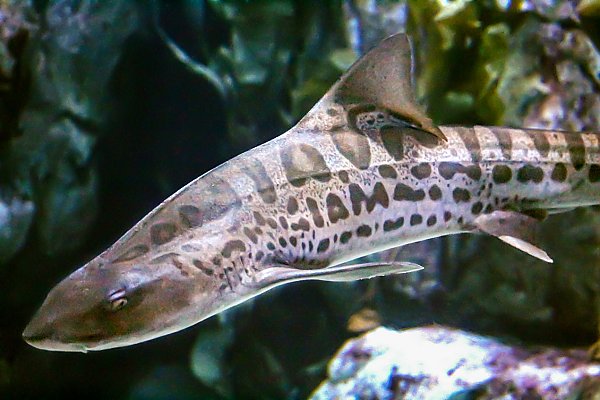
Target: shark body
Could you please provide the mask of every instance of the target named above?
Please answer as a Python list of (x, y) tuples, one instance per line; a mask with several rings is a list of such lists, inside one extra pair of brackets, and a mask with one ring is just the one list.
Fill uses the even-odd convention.
[(281, 284), (306, 279), (342, 281), (416, 270), (420, 267), (410, 263), (338, 265), (355, 258), (395, 246), (439, 236), (463, 232), (486, 232), (540, 259), (551, 262), (549, 255), (535, 245), (535, 232), (540, 216), (580, 206), (600, 204), (600, 133), (576, 133), (478, 126), (472, 127), (435, 126), (415, 103), (411, 85), (411, 52), (408, 38), (402, 34), (390, 37), (357, 61), (298, 124), (282, 135), (227, 162), (191, 182), (152, 211), (104, 253), (76, 271), (52, 289), (41, 308), (25, 330), (24, 337), (31, 345), (48, 350), (83, 351), (125, 346), (175, 332)]

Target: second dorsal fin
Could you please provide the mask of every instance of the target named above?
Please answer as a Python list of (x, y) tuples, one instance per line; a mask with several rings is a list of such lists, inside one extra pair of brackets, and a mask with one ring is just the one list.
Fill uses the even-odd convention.
[(385, 39), (359, 59), (348, 69), (332, 87), (324, 97), (325, 102), (330, 101), (342, 105), (369, 104), (386, 109), (416, 128), (432, 134), (445, 141), (447, 140), (445, 136), (420, 107), (416, 101), (412, 83), (412, 55), (410, 41), (406, 34), (400, 33)]

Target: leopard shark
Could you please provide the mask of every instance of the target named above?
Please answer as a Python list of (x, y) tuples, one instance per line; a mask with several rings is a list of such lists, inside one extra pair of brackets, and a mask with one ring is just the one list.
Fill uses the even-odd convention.
[(277, 286), (300, 280), (348, 281), (420, 270), (420, 266), (407, 262), (349, 263), (354, 259), (389, 248), (434, 237), (467, 232), (489, 234), (543, 261), (552, 262), (550, 256), (536, 244), (536, 232), (545, 215), (600, 203), (600, 134), (595, 132), (570, 132), (486, 126), (436, 126), (417, 103), (413, 87), (411, 45), (405, 33), (387, 38), (353, 64), (305, 116), (287, 132), (228, 161), (196, 179), (165, 200), (107, 249), (54, 287), (22, 334), (27, 343), (40, 349), (81, 352), (127, 346), (179, 331)]

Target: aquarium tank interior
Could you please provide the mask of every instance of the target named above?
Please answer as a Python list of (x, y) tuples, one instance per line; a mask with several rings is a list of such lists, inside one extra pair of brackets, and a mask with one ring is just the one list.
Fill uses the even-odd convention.
[[(225, 399), (600, 399), (600, 0), (333, 0), (329, 1), (157, 0), (0, 0), (0, 399), (103, 399), (152, 400)], [(190, 262), (157, 248), (177, 238), (202, 256), (209, 240), (196, 229), (217, 220), (232, 222), (211, 230), (211, 238), (245, 231), (244, 239), (218, 242), (219, 260)], [(86, 285), (97, 272), (101, 281), (124, 278), (146, 284), (144, 297), (127, 296), (126, 289), (98, 293), (109, 301), (91, 304), (95, 288)], [(63, 319), (90, 344), (108, 330), (120, 346), (99, 351), (73, 342), (65, 329), (27, 327), (38, 316), (54, 327)], [(401, 214), (377, 221), (376, 213), (391, 213), (395, 203), (423, 201), (444, 205), (439, 215)], [(118, 244), (146, 234), (157, 247), (137, 244), (111, 262), (104, 251), (135, 226)], [(133, 307), (160, 296), (139, 318), (100, 318), (92, 330), (92, 317)], [(180, 306), (196, 312), (210, 303), (215, 314), (183, 330)], [(374, 237), (391, 232), (407, 232), (410, 243), (398, 247), (380, 246)], [(289, 217), (265, 218), (247, 204), (275, 207), (282, 198)], [(178, 205), (181, 225), (153, 224), (154, 220)], [(270, 230), (282, 233), (260, 251), (242, 258)], [(558, 188), (564, 192), (551, 207), (537, 198)], [(318, 189), (318, 194), (298, 202), (286, 194)], [(232, 280), (260, 282), (241, 295)], [(487, 204), (475, 200), (495, 190), (506, 194)], [(56, 285), (84, 264), (92, 266), (55, 290)], [(335, 225), (341, 218), (357, 222), (348, 234)], [(252, 220), (230, 217), (229, 210), (246, 208)], [(211, 170), (199, 184), (172, 197), (180, 188)], [(148, 331), (149, 320), (166, 327), (158, 335)], [(473, 223), (454, 218), (466, 206)], [(154, 264), (133, 263), (134, 257), (151, 255)], [(434, 175), (447, 186), (417, 182)], [(245, 269), (226, 268), (237, 254)], [(202, 288), (186, 277), (204, 274)], [(431, 233), (434, 227), (453, 225), (453, 231)], [(237, 156), (273, 139), (251, 156)], [(341, 266), (324, 257), (335, 250)], [(230, 160), (226, 174), (212, 169)], [(471, 191), (453, 185), (480, 182)], [(266, 288), (309, 276), (315, 279)], [(159, 211), (135, 225), (169, 197)], [(337, 159), (351, 172), (333, 169)], [(332, 232), (328, 238), (319, 240), (320, 229)], [(390, 159), (391, 165), (374, 165), (380, 159)], [(345, 244), (364, 249), (351, 254)], [(241, 196), (246, 180), (253, 189)], [(103, 266), (104, 261), (133, 268)], [(44, 302), (53, 311), (37, 311)]]

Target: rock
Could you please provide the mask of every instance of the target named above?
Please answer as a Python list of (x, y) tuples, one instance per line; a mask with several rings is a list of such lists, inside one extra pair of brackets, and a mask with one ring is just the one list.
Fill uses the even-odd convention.
[(400, 331), (379, 328), (346, 343), (329, 363), (327, 380), (320, 385), (311, 396), (312, 400), (364, 398), (375, 399), (445, 399), (450, 398), (505, 399), (539, 398), (548, 399), (568, 399), (585, 394), (586, 398), (600, 395), (600, 364), (589, 363), (584, 350), (559, 350), (551, 348), (528, 349), (504, 344), (494, 339), (444, 327), (431, 326)]
[[(2, 145), (0, 169), (0, 191), (13, 191), (16, 197), (29, 201), (34, 208), (33, 223), (24, 224), (18, 234), (20, 242), (33, 228), (41, 252), (50, 255), (60, 255), (73, 250), (83, 243), (96, 215), (97, 205), (97, 180), (96, 166), (92, 159), (93, 149), (107, 119), (112, 101), (109, 88), (126, 41), (139, 28), (136, 4), (126, 1), (104, 2), (62, 0), (36, 6), (29, 2), (8, 1), (0, 3), (0, 110), (0, 141)], [(1, 247), (10, 247), (16, 240), (3, 230)], [(8, 261), (13, 252), (5, 252), (0, 262)], [(17, 213), (6, 217), (13, 221), (20, 220)], [(8, 207), (10, 213), (17, 209)]]
[(585, 5), (582, 7), (577, 5), (578, 1), (570, 0), (523, 0), (518, 2), (514, 2), (505, 0), (496, 0), (497, 7), (502, 10), (510, 12), (519, 12), (521, 13), (528, 12), (536, 14), (543, 18), (551, 20), (566, 20), (579, 21), (577, 13), (584, 9), (588, 9)]
[(34, 206), (31, 201), (27, 201), (17, 198), (13, 198), (5, 202), (0, 201), (0, 264), (11, 258), (23, 245), (25, 241), (27, 233), (31, 224), (34, 210)]

